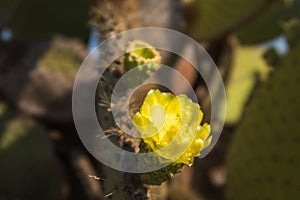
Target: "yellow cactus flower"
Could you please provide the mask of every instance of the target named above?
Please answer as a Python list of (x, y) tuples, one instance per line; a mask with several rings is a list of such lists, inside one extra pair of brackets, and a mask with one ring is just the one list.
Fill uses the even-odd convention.
[(135, 114), (132, 119), (133, 123), (141, 135), (141, 136), (149, 151), (155, 151), (168, 146), (171, 142), (175, 145), (172, 151), (159, 155), (169, 160), (175, 160), (171, 153), (176, 149), (176, 145), (187, 145), (187, 147), (183, 154), (179, 157), (175, 158), (176, 160), (173, 164), (182, 163), (192, 165), (195, 157), (199, 156), (201, 151), (209, 145), (211, 141), (210, 130), (210, 125), (206, 123), (202, 126), (200, 124), (203, 117), (203, 113), (200, 109), (200, 107), (197, 103), (193, 103), (186, 95), (181, 95), (175, 96), (170, 93), (161, 92), (158, 90), (150, 90), (147, 95), (140, 109), (140, 111)]

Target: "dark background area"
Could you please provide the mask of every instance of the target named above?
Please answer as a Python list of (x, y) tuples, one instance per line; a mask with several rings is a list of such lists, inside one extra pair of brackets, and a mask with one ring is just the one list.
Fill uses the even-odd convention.
[[(74, 79), (82, 61), (96, 44), (116, 33), (137, 27), (154, 26), (169, 28), (183, 32), (197, 41), (206, 49), (220, 70), (225, 84), (227, 96), (227, 105), (225, 126), (218, 142), (212, 151), (203, 159), (197, 159), (192, 167), (185, 167), (184, 171), (162, 186), (149, 186), (147, 190), (152, 199), (300, 199), (300, 179), (298, 171), (300, 167), (300, 116), (299, 112), (300, 56), (300, 0), (254, 0), (250, 1), (236, 0), (110, 0), (66, 0), (62, 1), (14, 0), (0, 0), (0, 199), (131, 199), (133, 196), (124, 193), (118, 184), (122, 181), (122, 174), (103, 165), (95, 159), (86, 151), (79, 138), (73, 123), (71, 98)], [(200, 75), (195, 73), (192, 66), (180, 57), (169, 61), (172, 67), (182, 73), (194, 88), (207, 120), (210, 115), (210, 104), (208, 92)]]

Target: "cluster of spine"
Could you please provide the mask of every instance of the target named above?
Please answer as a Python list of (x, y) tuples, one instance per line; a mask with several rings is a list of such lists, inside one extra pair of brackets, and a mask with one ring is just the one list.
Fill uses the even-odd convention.
[[(154, 171), (141, 174), (141, 181), (143, 184), (152, 185), (160, 185), (164, 182), (172, 179), (174, 175), (183, 171), (184, 165), (185, 164), (180, 163), (178, 164), (171, 164), (161, 169)], [(140, 143), (140, 153), (145, 153), (149, 152), (149, 149), (142, 140)]]
[(170, 165), (159, 170), (158, 170), (151, 172), (141, 174), (141, 179), (142, 183), (150, 185), (160, 185), (164, 182), (172, 179), (173, 176), (177, 173), (178, 173), (182, 172), (184, 164), (177, 164), (175, 165)]

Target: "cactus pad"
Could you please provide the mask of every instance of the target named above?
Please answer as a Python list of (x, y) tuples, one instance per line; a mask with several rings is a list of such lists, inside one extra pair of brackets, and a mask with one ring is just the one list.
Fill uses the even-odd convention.
[(300, 83), (300, 61), (299, 56), (300, 44), (282, 60), (279, 66), (275, 69), (268, 82), (261, 87), (254, 96), (252, 101), (245, 113), (244, 119), (238, 128), (232, 142), (227, 161), (228, 167), (228, 189), (227, 193), (228, 199), (300, 199), (300, 177), (299, 172), (300, 164), (299, 153), (300, 136), (299, 134), (300, 126), (299, 122), (300, 118), (299, 109), (300, 101), (298, 87)]

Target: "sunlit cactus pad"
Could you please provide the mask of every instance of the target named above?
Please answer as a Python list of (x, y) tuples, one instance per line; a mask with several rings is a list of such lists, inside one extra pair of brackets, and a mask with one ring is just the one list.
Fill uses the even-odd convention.
[(227, 160), (228, 168), (228, 189), (227, 193), (228, 199), (273, 199), (300, 199), (300, 175), (299, 171), (300, 167), (300, 133), (300, 112), (300, 105), (299, 91), (300, 77), (300, 60), (299, 56), (300, 48), (300, 44), (289, 53), (276, 68), (267, 83), (260, 88), (254, 95), (251, 105), (247, 109), (243, 120), (237, 131), (232, 143)]

